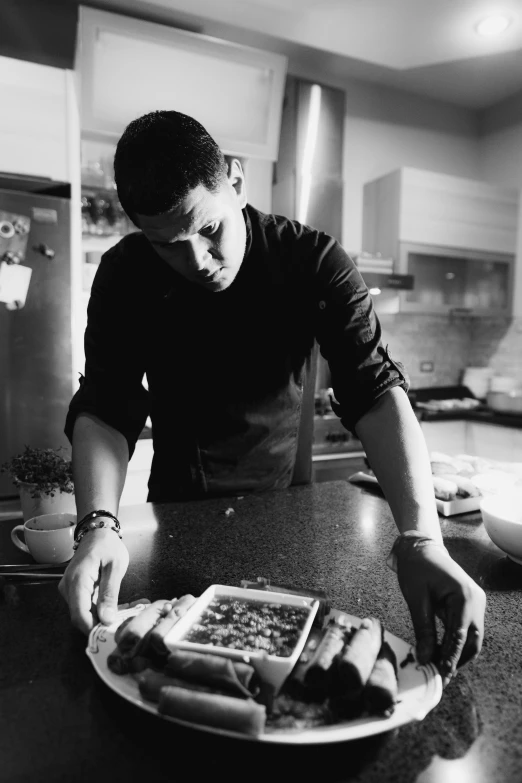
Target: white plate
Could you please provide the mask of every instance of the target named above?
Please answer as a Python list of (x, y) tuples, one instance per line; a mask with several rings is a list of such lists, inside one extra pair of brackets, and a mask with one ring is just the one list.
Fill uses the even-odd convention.
[[(116, 675), (108, 668), (107, 658), (115, 649), (114, 633), (122, 620), (141, 611), (146, 606), (140, 605), (120, 612), (117, 621), (109, 626), (98, 625), (91, 630), (86, 652), (100, 678), (112, 689), (122, 697), (142, 709), (164, 720), (214, 734), (242, 739), (281, 744), (325, 744), (353, 740), (389, 731), (410, 722), (422, 720), (440, 701), (442, 694), (442, 680), (435, 666), (431, 664), (424, 666), (410, 662), (402, 669), (400, 665), (413, 650), (410, 645), (386, 631), (385, 638), (395, 652), (399, 666), (398, 675), (398, 703), (391, 717), (363, 717), (334, 725), (303, 729), (269, 729), (259, 737), (253, 737), (227, 730), (192, 723), (158, 714), (157, 705), (142, 698), (137, 682), (132, 675)], [(360, 625), (361, 619), (350, 615), (345, 615), (354, 626)], [(332, 610), (330, 616), (339, 614), (338, 610)]]
[[(460, 498), (449, 501), (445, 501), (435, 497), (438, 512), (443, 516), (447, 517), (464, 513), (468, 513), (480, 510), (481, 495), (476, 497)], [(353, 483), (369, 483), (378, 485), (378, 480), (373, 476), (361, 471), (350, 476), (348, 480)]]

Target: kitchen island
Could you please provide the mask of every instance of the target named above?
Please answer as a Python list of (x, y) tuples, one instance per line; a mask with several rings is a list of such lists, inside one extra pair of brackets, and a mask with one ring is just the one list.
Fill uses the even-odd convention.
[[(85, 654), (86, 640), (72, 627), (55, 582), (25, 583), (2, 580), (0, 614), (1, 640), (0, 779), (6, 783), (22, 781), (53, 783), (60, 781), (207, 781), (338, 781), (421, 783), (519, 783), (522, 778), (522, 627), (520, 620), (522, 568), (512, 563), (489, 540), (477, 513), (440, 521), (449, 552), (486, 591), (488, 599), (484, 647), (479, 659), (462, 670), (443, 694), (440, 704), (422, 721), (378, 737), (327, 746), (276, 746), (221, 737), (167, 723), (125, 702), (102, 683)], [(167, 598), (190, 592), (196, 596), (212, 583), (235, 584), (261, 576), (300, 587), (322, 587), (328, 592), (333, 606), (358, 616), (380, 616), (388, 630), (410, 643), (414, 641), (410, 618), (394, 574), (384, 564), (396, 533), (388, 506), (378, 491), (335, 481), (252, 496), (176, 504), (131, 506), (121, 510), (121, 520), (132, 559), (121, 588), (120, 601)], [(15, 554), (8, 538), (13, 522), (0, 523), (1, 562), (22, 562), (24, 554)]]

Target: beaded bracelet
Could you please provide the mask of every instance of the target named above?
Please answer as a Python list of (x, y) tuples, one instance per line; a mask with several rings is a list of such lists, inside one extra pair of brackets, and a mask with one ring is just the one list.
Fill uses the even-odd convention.
[(118, 531), (120, 530), (120, 525), (119, 521), (115, 515), (108, 511), (104, 510), (96, 510), (91, 512), (86, 515), (77, 523), (74, 535), (74, 539), (78, 540), (81, 532), (84, 527), (89, 523), (99, 517), (107, 517), (111, 519), (116, 526)]
[(116, 533), (121, 540), (122, 536), (118, 522), (118, 527), (113, 523), (106, 523), (102, 518), (99, 522), (93, 521), (84, 526), (78, 535), (73, 546), (73, 551), (76, 551), (81, 541), (86, 534), (91, 530), (98, 529), (106, 527)]

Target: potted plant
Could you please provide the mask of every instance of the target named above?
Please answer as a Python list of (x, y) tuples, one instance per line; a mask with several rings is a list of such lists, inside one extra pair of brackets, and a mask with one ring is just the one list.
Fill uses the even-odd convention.
[(14, 484), (19, 489), (24, 522), (35, 516), (49, 513), (76, 512), (71, 461), (59, 453), (60, 450), (34, 448), (26, 446), (24, 452), (12, 458), (1, 466), (0, 470), (9, 474)]

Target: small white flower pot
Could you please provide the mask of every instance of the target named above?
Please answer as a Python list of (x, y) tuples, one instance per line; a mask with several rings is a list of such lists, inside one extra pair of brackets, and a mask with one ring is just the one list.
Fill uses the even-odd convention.
[(36, 516), (53, 513), (76, 513), (75, 497), (74, 493), (67, 493), (59, 491), (55, 491), (53, 496), (45, 494), (41, 494), (37, 497), (31, 497), (31, 493), (34, 489), (34, 485), (22, 483), (19, 488), (22, 512), (24, 522)]

